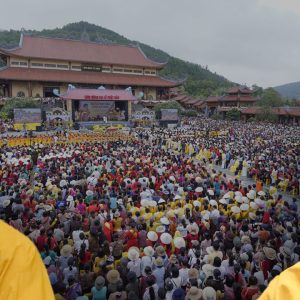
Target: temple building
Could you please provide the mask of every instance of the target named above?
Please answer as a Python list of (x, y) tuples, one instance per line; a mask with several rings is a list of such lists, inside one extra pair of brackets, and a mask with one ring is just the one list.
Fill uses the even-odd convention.
[(60, 94), (66, 93), (70, 83), (77, 88), (97, 88), (101, 86), (111, 90), (116, 89), (120, 90), (130, 87), (133, 95), (145, 100), (169, 99), (171, 87), (179, 86), (182, 82), (175, 82), (160, 77), (158, 73), (167, 64), (155, 62), (149, 59), (138, 46), (129, 46), (114, 44), (103, 44), (63, 39), (32, 36), (21, 34), (19, 46), (12, 49), (0, 49), (0, 97), (55, 97), (52, 90), (56, 90)]
[(259, 99), (253, 95), (254, 91), (245, 86), (236, 86), (227, 90), (223, 96), (212, 96), (207, 98), (206, 103), (206, 111), (210, 114), (217, 112), (225, 116), (226, 112), (234, 108), (241, 110), (246, 107), (253, 106)]

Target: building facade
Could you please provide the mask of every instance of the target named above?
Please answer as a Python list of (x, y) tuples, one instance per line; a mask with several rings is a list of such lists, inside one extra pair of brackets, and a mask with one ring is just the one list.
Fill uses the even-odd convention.
[(174, 82), (160, 77), (158, 73), (166, 64), (155, 62), (146, 57), (139, 47), (113, 44), (103, 44), (54, 38), (49, 38), (26, 35), (21, 34), (19, 46), (12, 49), (0, 49), (0, 97), (54, 97), (53, 90), (61, 94), (66, 93), (69, 83), (79, 88), (96, 88), (103, 86), (108, 89), (124, 89), (130, 86), (134, 95), (142, 99), (152, 100), (161, 99), (168, 99), (170, 88), (180, 85), (180, 82)]

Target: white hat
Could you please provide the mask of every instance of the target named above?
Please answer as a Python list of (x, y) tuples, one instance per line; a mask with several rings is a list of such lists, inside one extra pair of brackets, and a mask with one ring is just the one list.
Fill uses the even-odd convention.
[(247, 194), (247, 197), (252, 200), (255, 198), (256, 192), (254, 190), (250, 190)]
[(241, 209), (240, 211), (240, 208), (236, 206), (232, 206), (231, 209), (232, 212), (236, 214), (240, 213)]
[(242, 196), (236, 196), (235, 199), (238, 203), (243, 203)]
[(240, 207), (241, 211), (248, 211), (249, 209), (249, 205), (245, 203), (243, 203)]
[(153, 256), (155, 252), (153, 248), (154, 247), (148, 246), (146, 247), (145, 247), (143, 251), (146, 256)]
[(87, 190), (86, 193), (87, 196), (93, 196), (93, 191), (89, 190)]
[(197, 187), (195, 190), (195, 192), (200, 193), (204, 190), (203, 189), (202, 187)]
[(156, 233), (164, 233), (165, 231), (165, 227), (161, 225), (160, 225), (156, 227)]
[(174, 200), (178, 200), (182, 198), (181, 196), (177, 195), (175, 195)]
[(160, 198), (158, 202), (158, 204), (161, 204), (166, 202), (164, 199)]
[(250, 207), (253, 209), (258, 209), (258, 206), (255, 202), (251, 201), (250, 203)]
[(149, 201), (146, 199), (142, 199), (141, 202), (140, 201), (142, 207), (149, 207), (150, 205), (149, 206)]
[(148, 206), (153, 207), (157, 206), (157, 202), (153, 200), (148, 200)]
[(267, 194), (263, 191), (259, 191), (258, 194), (260, 196), (265, 196)]
[(210, 264), (204, 264), (202, 268), (202, 271), (205, 273), (206, 277), (207, 278), (213, 276), (213, 272), (215, 268), (215, 267)]
[(216, 200), (210, 200), (209, 203), (211, 206), (218, 206), (218, 204)]
[(74, 199), (72, 195), (69, 195), (66, 200), (68, 202), (75, 200)]
[(226, 205), (228, 205), (228, 203), (226, 199), (223, 198), (219, 200), (219, 203)]
[(214, 288), (210, 287), (205, 287), (202, 291), (202, 299), (205, 300), (215, 300), (216, 298), (216, 292)]
[(197, 200), (196, 200), (194, 201), (193, 202), (193, 206), (196, 207), (201, 207), (201, 203)]
[(261, 208), (265, 206), (265, 201), (261, 200), (260, 198), (256, 198), (254, 201), (257, 205), (260, 209)]
[(169, 218), (163, 217), (160, 219), (160, 222), (164, 225), (169, 225), (170, 223), (171, 222), (167, 219)]
[(199, 229), (198, 225), (194, 223), (194, 224), (191, 225), (191, 224), (187, 226), (188, 233), (189, 232), (192, 234), (198, 234), (199, 230)]
[(131, 247), (128, 251), (128, 259), (132, 261), (136, 260), (139, 258), (140, 252), (139, 254), (139, 249), (136, 247)]
[(153, 231), (149, 231), (147, 234), (147, 236), (148, 240), (149, 240), (153, 242), (157, 241), (158, 240), (158, 236), (156, 232)]
[(249, 212), (249, 217), (251, 220), (255, 220), (256, 218), (256, 214), (252, 212)]
[(195, 181), (198, 183), (202, 182), (201, 181), (201, 176), (200, 178), (199, 176), (195, 178)]
[(3, 208), (5, 208), (10, 205), (10, 201), (11, 202), (9, 199), (5, 199), (2, 204)]
[(232, 197), (232, 193), (231, 192), (227, 192), (223, 197), (225, 199), (231, 199)]
[(249, 199), (247, 197), (243, 196), (242, 199), (243, 203), (247, 203), (248, 204), (249, 203)]
[(173, 176), (171, 176), (169, 177), (170, 181), (175, 182), (175, 177)]
[(208, 194), (211, 196), (214, 196), (214, 191), (212, 190), (208, 190)]
[(60, 188), (61, 187), (67, 186), (67, 181), (65, 180), (61, 180), (59, 186), (60, 184)]
[(236, 191), (235, 194), (236, 198), (237, 196), (242, 197), (243, 196), (241, 192), (240, 191)]
[(162, 243), (167, 244), (171, 244), (172, 240), (172, 236), (168, 233), (165, 233), (165, 232), (161, 234), (160, 239)]
[(186, 247), (186, 245), (185, 240), (181, 237), (178, 237), (174, 238), (174, 243), (175, 247), (179, 249), (185, 247)]

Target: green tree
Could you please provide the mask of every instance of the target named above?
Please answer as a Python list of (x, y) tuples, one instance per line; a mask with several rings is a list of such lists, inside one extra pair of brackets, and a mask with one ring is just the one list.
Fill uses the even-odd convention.
[(10, 119), (13, 119), (14, 117), (14, 109), (17, 108), (40, 108), (41, 106), (40, 102), (34, 99), (30, 98), (21, 98), (23, 99), (17, 98), (12, 98), (8, 100), (7, 100), (1, 110), (1, 115), (5, 116)]
[(264, 91), (263, 88), (258, 86), (259, 85), (254, 84), (252, 85), (252, 89), (254, 92), (254, 96), (259, 97), (261, 97)]
[(235, 108), (232, 109), (226, 112), (226, 119), (230, 120), (234, 121), (233, 120), (237, 121), (240, 120), (240, 116), (241, 114), (239, 110)]
[(255, 117), (256, 120), (259, 121), (273, 122), (277, 122), (278, 120), (278, 115), (274, 114), (271, 107), (260, 107), (259, 111), (258, 112)]
[(279, 107), (284, 105), (284, 101), (278, 92), (272, 88), (268, 88), (263, 91), (261, 98), (258, 102), (259, 106), (264, 107)]
[(166, 102), (158, 104), (154, 106), (154, 110), (157, 118), (160, 119), (161, 115), (161, 109), (176, 109), (178, 110), (178, 114), (181, 115), (182, 111), (184, 110), (182, 106), (176, 101), (169, 101), (171, 102)]

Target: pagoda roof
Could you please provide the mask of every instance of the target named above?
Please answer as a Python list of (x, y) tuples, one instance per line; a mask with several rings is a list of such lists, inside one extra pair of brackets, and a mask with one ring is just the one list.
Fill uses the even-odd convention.
[(160, 69), (164, 67), (167, 63), (161, 63), (155, 62), (146, 57), (140, 47), (136, 46), (113, 44), (102, 44), (94, 42), (87, 42), (75, 40), (57, 38), (41, 37), (21, 34), (19, 47), (7, 50), (8, 49), (0, 49), (3, 53), (14, 56), (39, 59), (48, 60), (53, 60), (79, 62), (99, 64), (130, 66), (155, 68)]
[(245, 94), (252, 94), (253, 92), (252, 90), (245, 86), (235, 86), (231, 88), (230, 88), (225, 92), (228, 94), (236, 94), (240, 93)]
[[(275, 107), (271, 109), (272, 113), (273, 113), (277, 115), (291, 116), (295, 116), (300, 117), (300, 107)], [(256, 114), (260, 112), (261, 107), (249, 107), (247, 108), (242, 110), (242, 113), (245, 114)]]
[(258, 100), (258, 99), (250, 95), (226, 95), (220, 98), (220, 102), (225, 101), (232, 101), (249, 102), (254, 102)]
[(206, 100), (206, 102), (219, 102), (220, 98), (219, 96), (209, 96)]
[(109, 84), (113, 85), (136, 86), (167, 87), (181, 86), (182, 82), (177, 82), (164, 79), (157, 76), (133, 75), (121, 74), (98, 72), (78, 71), (56, 70), (11, 67), (0, 69), (0, 79), (9, 80), (32, 81), (40, 81), (55, 82), (72, 83), (95, 84)]

